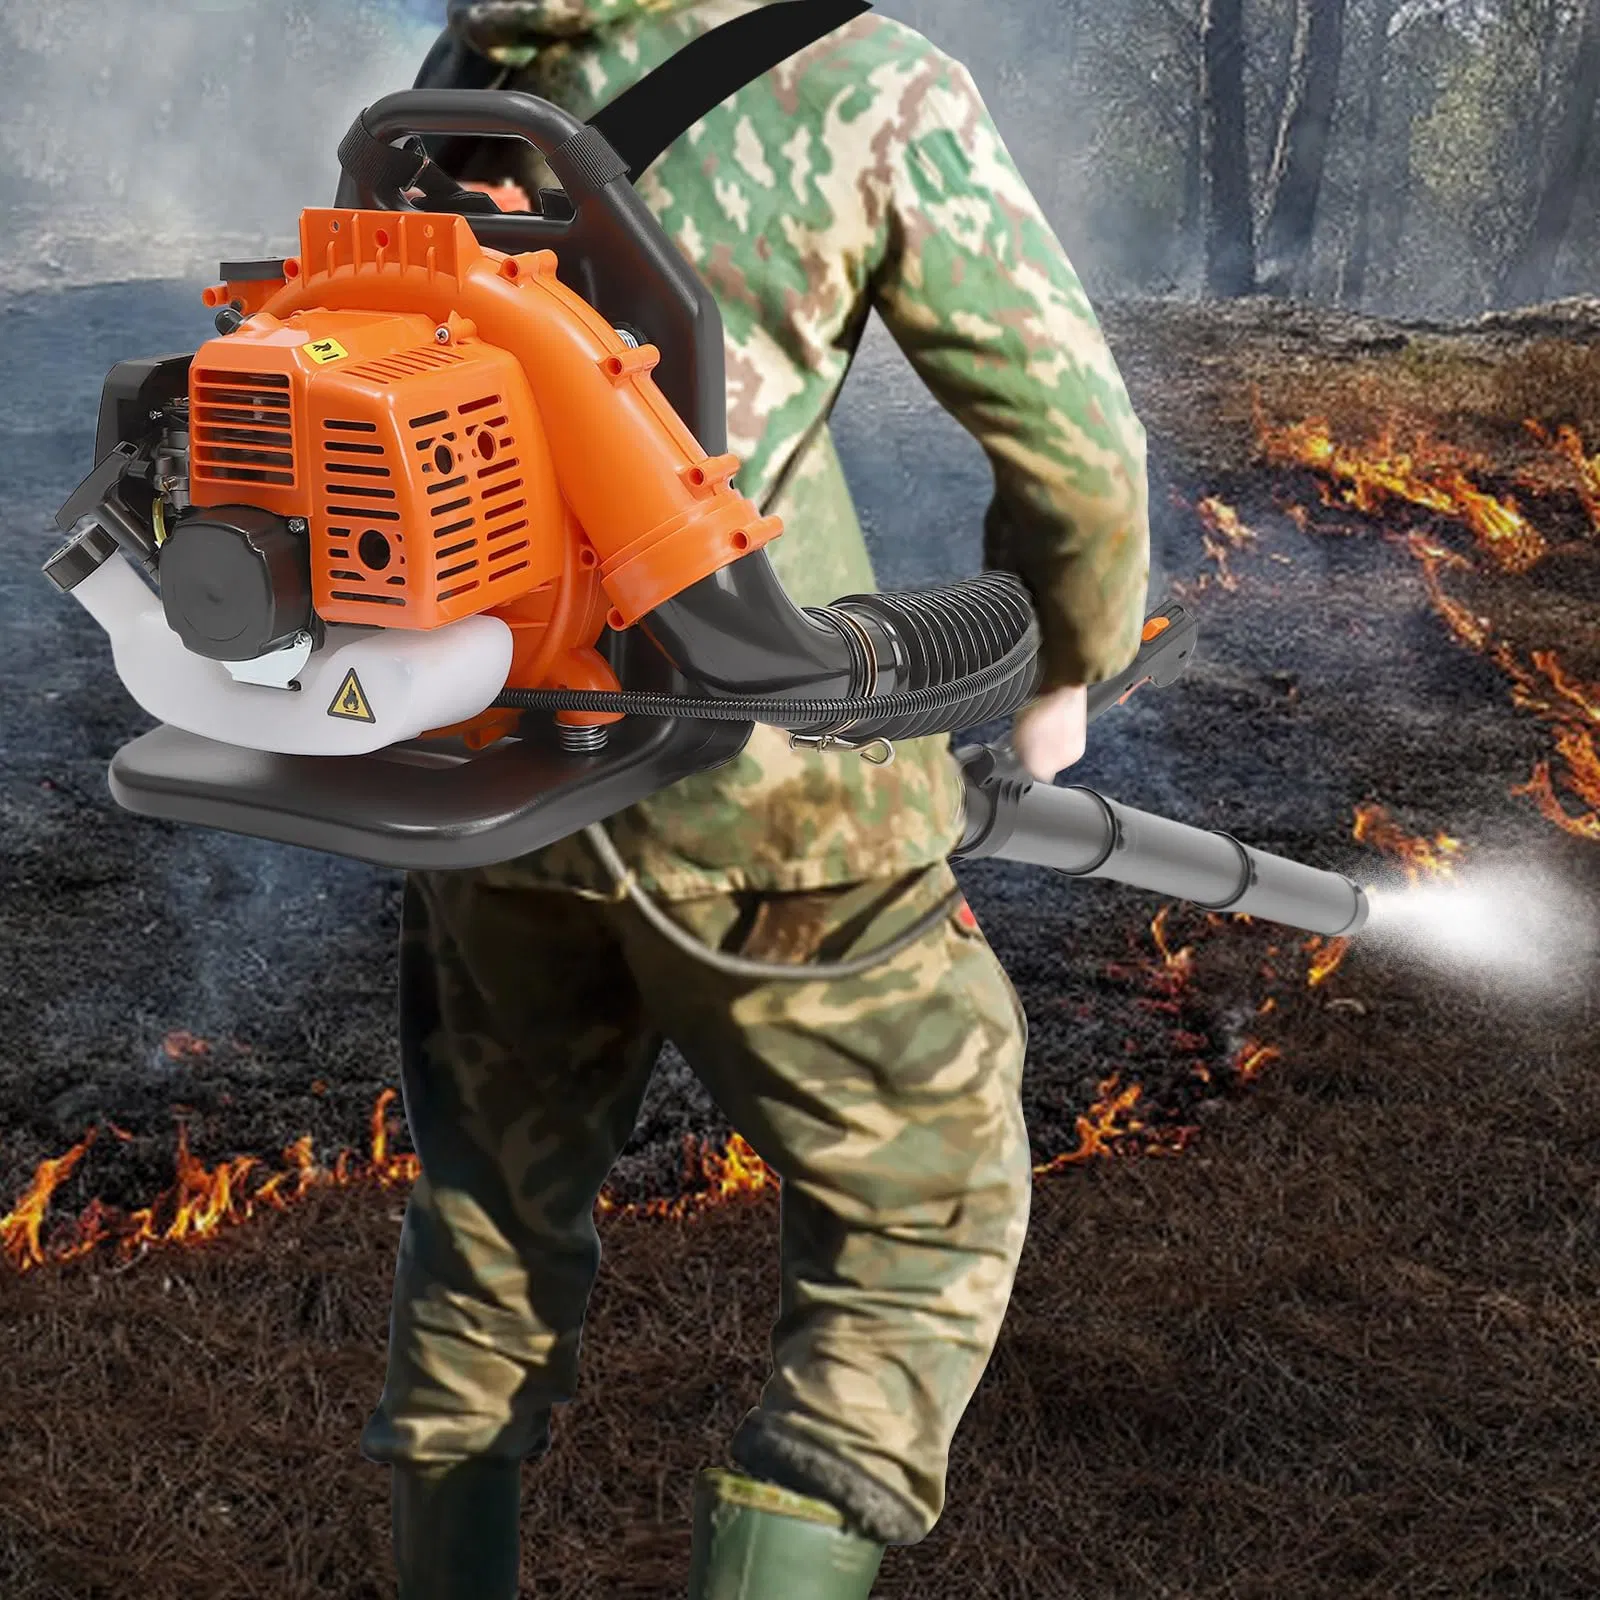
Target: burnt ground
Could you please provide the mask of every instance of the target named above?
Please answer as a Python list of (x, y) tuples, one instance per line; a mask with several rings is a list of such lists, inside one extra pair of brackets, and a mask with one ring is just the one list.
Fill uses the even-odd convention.
[[(1028, 1118), (1041, 1163), (1077, 1145), (1076, 1121), (1110, 1072), (1142, 1085), (1153, 1118), (1201, 1127), (1183, 1156), (1093, 1162), (1040, 1178), (1028, 1251), (1000, 1349), (956, 1445), (949, 1512), (922, 1547), (890, 1554), (879, 1592), (933, 1596), (1578, 1596), (1600, 1591), (1600, 1050), (1591, 1031), (1594, 954), (1579, 932), (1552, 947), (1543, 991), (1433, 972), (1359, 940), (1327, 983), (1308, 989), (1297, 937), (1175, 910), (1165, 933), (1196, 951), (1187, 981), (1159, 985), (1151, 896), (976, 862), (961, 877), (1030, 1014)], [(1354, 806), (1378, 802), (1409, 835), (1459, 837), (1467, 857), (1536, 861), (1594, 903), (1600, 852), (1511, 793), (1556, 746), (1550, 726), (1512, 703), (1503, 671), (1450, 637), (1397, 534), (1412, 526), (1467, 554), (1472, 541), (1451, 518), (1326, 509), (1311, 474), (1255, 460), (1254, 408), (1281, 423), (1324, 410), (1351, 441), (1403, 417), (1476, 452), (1557, 547), (1531, 573), (1448, 578), (1522, 652), (1553, 647), (1582, 679), (1600, 679), (1595, 539), (1579, 493), (1523, 425), (1572, 423), (1600, 442), (1600, 314), (1571, 307), (1454, 330), (1387, 326), (1296, 307), (1110, 304), (1102, 315), (1150, 433), (1159, 564), (1200, 613), (1201, 652), (1183, 681), (1107, 716), (1072, 780), (1306, 862), (1374, 876), (1385, 858), (1350, 839)], [(0, 442), (11, 465), (10, 535), (0, 560), (4, 850), (0, 857), (0, 1206), (93, 1124), (115, 1123), (57, 1195), (58, 1210), (145, 1204), (172, 1181), (175, 1122), (202, 1160), (275, 1153), (306, 1131), (323, 1159), (362, 1140), (372, 1099), (391, 1078), (395, 876), (362, 866), (125, 817), (105, 796), (103, 763), (144, 721), (118, 687), (95, 627), (41, 584), (48, 516), (85, 465), (100, 375), (118, 357), (189, 345), (204, 334), (185, 285), (117, 285), (0, 303)], [(203, 1245), (0, 1276), (0, 1590), (10, 1596), (383, 1594), (383, 1476), (356, 1457), (353, 1440), (379, 1388), (399, 1194), (358, 1188), (315, 1197)], [(679, 1222), (613, 1218), (586, 1346), (585, 1388), (526, 1497), (529, 1594), (667, 1596), (681, 1588), (689, 1473), (712, 1458), (758, 1387), (774, 1293), (770, 1199)], [(971, 571), (985, 486), (981, 457), (923, 399), (885, 340), (872, 342), (838, 412), (841, 444), (887, 586)], [(673, 1193), (685, 1134), (727, 1131), (679, 1062), (668, 1056), (614, 1187), (623, 1199)], [(1194, 503), (1223, 497), (1257, 536), (1230, 559), (1238, 589), (1215, 583)], [(1280, 1052), (1248, 1087), (1227, 1070), (1247, 1037)]]

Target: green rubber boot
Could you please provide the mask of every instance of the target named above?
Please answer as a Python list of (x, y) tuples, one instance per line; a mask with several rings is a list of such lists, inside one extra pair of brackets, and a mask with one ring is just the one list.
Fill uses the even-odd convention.
[(699, 1474), (696, 1484), (689, 1600), (868, 1600), (885, 1548), (848, 1530), (839, 1511), (829, 1504), (726, 1469), (708, 1469)]
[(440, 1465), (395, 1464), (392, 1468), (392, 1518), (393, 1552), (398, 1578), (398, 1600), (517, 1600), (520, 1547), (520, 1461), (476, 1459)]

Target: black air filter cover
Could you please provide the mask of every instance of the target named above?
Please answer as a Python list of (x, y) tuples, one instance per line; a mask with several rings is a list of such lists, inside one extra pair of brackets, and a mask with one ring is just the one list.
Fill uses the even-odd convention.
[(254, 506), (233, 505), (207, 508), (180, 522), (160, 549), (158, 573), (166, 621), (192, 652), (219, 661), (244, 661), (291, 642), (297, 633), (312, 629), (312, 606), (308, 544), (304, 535), (293, 533), (283, 519)]

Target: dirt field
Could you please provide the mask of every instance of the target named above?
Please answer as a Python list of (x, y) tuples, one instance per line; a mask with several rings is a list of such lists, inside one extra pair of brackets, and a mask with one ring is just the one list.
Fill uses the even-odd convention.
[[(1152, 931), (1157, 898), (976, 862), (962, 878), (1030, 1013), (1029, 1120), (1041, 1166), (1081, 1146), (1080, 1116), (1137, 1083), (1132, 1110), (1185, 1152), (1076, 1163), (1039, 1177), (1028, 1249), (1002, 1344), (956, 1446), (948, 1512), (927, 1542), (886, 1560), (884, 1596), (1193, 1597), (1592, 1596), (1600, 1583), (1600, 1049), (1594, 1034), (1595, 953), (1577, 930), (1543, 957), (1544, 987), (1444, 976), (1359, 939), (1321, 984), (1300, 937), (1176, 908)], [(1544, 762), (1569, 820), (1593, 811), (1580, 735), (1600, 677), (1600, 519), (1578, 462), (1534, 438), (1527, 420), (1600, 446), (1600, 309), (1572, 308), (1460, 330), (1404, 329), (1255, 304), (1218, 310), (1144, 301), (1107, 306), (1103, 317), (1152, 438), (1152, 496), (1163, 569), (1200, 616), (1201, 655), (1182, 682), (1108, 716), (1073, 781), (1294, 858), (1364, 876), (1390, 870), (1391, 856), (1351, 836), (1357, 806), (1377, 805), (1409, 839), (1458, 839), (1463, 869), (1491, 857), (1539, 864), (1592, 904), (1600, 899), (1600, 840), (1551, 820), (1521, 788)], [(148, 824), (116, 812), (102, 786), (105, 757), (143, 723), (109, 675), (99, 638), (36, 579), (47, 513), (76, 479), (104, 366), (182, 340), (177, 296), (127, 285), (3, 304), (0, 331), (39, 384), (0, 403), (26, 516), (0, 570), (5, 698), (0, 889), (0, 1212), (92, 1125), (103, 1129), (50, 1213), (147, 1205), (172, 1183), (175, 1122), (202, 1163), (279, 1153), (306, 1132), (320, 1161), (363, 1141), (373, 1097), (391, 1079), (395, 879), (361, 866)], [(0, 1594), (39, 1600), (389, 1594), (384, 1477), (357, 1457), (354, 1438), (378, 1392), (401, 1187), (352, 1184), (197, 1243), (0, 1275)], [(664, 1597), (681, 1591), (690, 1473), (720, 1449), (759, 1385), (774, 1294), (774, 1204), (769, 1193), (672, 1222), (613, 1215), (586, 1341), (585, 1391), (526, 1485), (526, 1594)], [(1371, 511), (1321, 499), (1337, 477), (1261, 456), (1257, 430), (1322, 413), (1351, 447), (1394, 425), (1487, 457), (1461, 480), (1519, 507), (1545, 548), (1521, 571), (1488, 561), (1459, 516), (1391, 497)], [(972, 565), (970, 532), (895, 545), (888, 517), (948, 530), (948, 503), (981, 505), (981, 462), (927, 468), (937, 423), (878, 414), (890, 354), (874, 346), (838, 417), (886, 585), (933, 580)], [(678, 1060), (667, 1059), (613, 1192), (640, 1202), (678, 1189), (683, 1135), (727, 1133)], [(1248, 533), (1219, 544), (1219, 502)]]

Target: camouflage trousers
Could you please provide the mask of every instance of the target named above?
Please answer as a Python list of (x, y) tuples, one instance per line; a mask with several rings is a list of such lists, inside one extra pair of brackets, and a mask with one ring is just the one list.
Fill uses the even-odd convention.
[[(379, 1463), (537, 1457), (547, 1449), (551, 1406), (573, 1397), (585, 1305), (601, 1258), (593, 1211), (599, 1190), (633, 1128), (663, 1036), (671, 1037), (731, 1122), (781, 1178), (781, 1289), (769, 1380), (732, 1440), (731, 1457), (742, 1470), (835, 1503), (861, 1532), (883, 1543), (916, 1543), (942, 1513), (950, 1441), (992, 1353), (1013, 1283), (1028, 1218), (1032, 1162), (1019, 1099), (1027, 1026), (1012, 984), (964, 904), (881, 968), (851, 979), (801, 982), (727, 977), (665, 940), (631, 905), (518, 886), (514, 867), (411, 876), (405, 890), (400, 977), (404, 1107), (422, 1169), (405, 1211), (396, 1272), (385, 1390), (361, 1437), (362, 1454)], [(738, 892), (667, 903), (668, 915), (711, 946), (766, 960), (843, 959), (893, 937), (955, 885), (948, 863), (899, 877), (800, 893)]]

